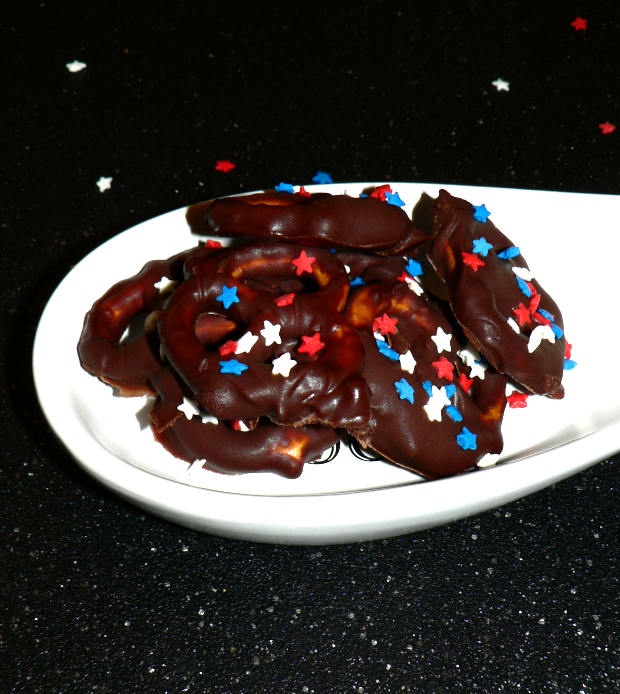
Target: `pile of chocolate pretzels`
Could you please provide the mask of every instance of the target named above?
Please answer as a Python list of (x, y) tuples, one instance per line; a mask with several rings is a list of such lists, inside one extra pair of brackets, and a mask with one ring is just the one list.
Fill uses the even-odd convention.
[(563, 370), (572, 364), (559, 308), (531, 274), (520, 250), (494, 226), (484, 205), (477, 206), (442, 191), (436, 199), (428, 201), (424, 224), (412, 220), (399, 205), (391, 203), (392, 190), (383, 185), (359, 197), (305, 192), (269, 192), (209, 201), (189, 208), (187, 218), (192, 231), (210, 239), (171, 258), (148, 262), (136, 275), (117, 283), (96, 301), (86, 316), (77, 349), (82, 367), (125, 396), (153, 395), (150, 418), (153, 435), (174, 456), (222, 473), (268, 471), (293, 478), (339, 440), (349, 440), (391, 462), (434, 480), (473, 468), (486, 454), (502, 450), (501, 425), (509, 394), (523, 404), (530, 393), (561, 399)]

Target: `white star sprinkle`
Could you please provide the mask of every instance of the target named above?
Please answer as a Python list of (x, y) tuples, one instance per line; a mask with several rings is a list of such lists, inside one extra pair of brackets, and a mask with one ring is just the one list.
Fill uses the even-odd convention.
[(509, 82), (506, 81), (500, 78), (497, 78), (496, 80), (492, 82), (492, 85), (496, 88), (498, 92), (501, 91), (509, 91), (510, 87)]
[(469, 346), (462, 349), (457, 352), (458, 355), (467, 366), (472, 366), (481, 358), (479, 354), (473, 347)]
[(452, 335), (444, 331), (441, 326), (439, 326), (435, 335), (431, 336), (431, 338), (436, 345), (439, 354), (443, 351), (450, 351), (451, 347), (451, 341)]
[(424, 407), (424, 409), (430, 421), (441, 421), (442, 417), (441, 413), (443, 408), (450, 405), (450, 401), (446, 394), (445, 389), (432, 385), (431, 387), (432, 393), (428, 401)]
[(534, 328), (530, 335), (528, 343), (528, 350), (531, 354), (539, 347), (543, 339), (547, 340), (553, 344), (555, 341), (555, 335), (550, 325), (540, 325)]
[(419, 296), (423, 294), (424, 290), (417, 280), (417, 279), (409, 276), (405, 276), (404, 279), (405, 282), (409, 288), (411, 290), (417, 295)]
[(512, 266), (512, 270), (515, 275), (521, 279), (525, 281), (531, 281), (533, 278), (533, 273), (529, 269), (517, 266)]
[(177, 406), (177, 410), (182, 412), (186, 417), (189, 421), (194, 415), (200, 415), (199, 411), (195, 403), (191, 400), (185, 397), (183, 399), (183, 403)]
[(403, 354), (399, 355), (399, 359), (401, 367), (401, 369), (411, 374), (413, 374), (416, 364), (417, 363), (412, 354), (410, 350), (406, 350), (408, 351)]
[(201, 422), (204, 424), (212, 424), (217, 425), (219, 424), (219, 420), (214, 416), (213, 415), (205, 414), (200, 413), (201, 418)]
[(111, 184), (113, 179), (110, 177), (101, 176), (97, 181), (96, 184), (100, 192), (102, 193), (111, 188)]
[(258, 336), (253, 334), (249, 331), (242, 335), (237, 342), (237, 347), (234, 354), (249, 353), (252, 348), (258, 340)]
[(520, 329), (518, 324), (513, 317), (507, 317), (507, 322), (509, 326), (514, 332), (518, 334), (520, 333)]
[(487, 367), (481, 360), (480, 354), (470, 344), (469, 346), (457, 352), (459, 356), (468, 367), (470, 367), (470, 378), (478, 377), (484, 380)]
[(281, 324), (273, 325), (270, 321), (266, 320), (264, 322), (264, 328), (260, 332), (264, 339), (267, 346), (276, 343), (281, 345), (281, 339), (280, 334)]
[(163, 275), (160, 280), (154, 284), (154, 287), (159, 290), (159, 294), (163, 294), (171, 292), (174, 287), (176, 286), (177, 282)]
[(482, 361), (475, 361), (470, 366), (470, 378), (474, 378), (478, 377), (482, 380), (484, 380), (487, 367)]
[(81, 71), (87, 67), (86, 63), (76, 60), (66, 64), (67, 70), (72, 73), (76, 73)]
[(292, 359), (290, 353), (285, 352), (271, 362), (273, 367), (272, 372), (273, 375), (281, 375), (285, 377), (289, 376), (292, 369), (298, 362)]

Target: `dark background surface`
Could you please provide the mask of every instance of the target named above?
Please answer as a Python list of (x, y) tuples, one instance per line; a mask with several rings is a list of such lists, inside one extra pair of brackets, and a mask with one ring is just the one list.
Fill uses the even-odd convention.
[[(318, 169), (337, 181), (424, 181), (618, 194), (620, 138), (619, 24), (616, 3), (566, 3), (561, 9), (525, 8), (522, 3), (420, 3), (400, 13), (391, 2), (360, 3), (319, 13), (314, 4), (256, 5), (248, 11), (235, 3), (154, 3), (146, 13), (120, 3), (88, 3), (77, 13), (59, 9), (57, 3), (27, 3), (2, 17), (3, 106), (0, 690), (10, 692), (618, 692), (617, 456), (553, 487), (488, 513), (406, 537), (343, 546), (274, 547), (198, 534), (146, 514), (108, 492), (80, 471), (43, 421), (30, 379), (30, 354), (36, 324), (48, 296), (68, 270), (99, 243), (136, 223), (203, 198), (268, 187), (280, 182), (309, 183)], [(102, 194), (95, 185), (101, 175), (113, 177), (111, 188)], [(64, 66), (77, 58), (88, 67), (72, 75)], [(227, 174), (213, 169), (224, 158), (237, 167)], [(587, 30), (577, 31), (570, 24), (578, 16), (588, 19)], [(619, 129), (604, 136), (598, 125), (615, 122)], [(500, 92), (491, 83), (500, 77), (511, 85)]]

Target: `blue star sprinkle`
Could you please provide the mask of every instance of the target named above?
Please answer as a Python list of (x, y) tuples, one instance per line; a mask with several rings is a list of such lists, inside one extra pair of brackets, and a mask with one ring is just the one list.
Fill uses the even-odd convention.
[(409, 259), (404, 269), (410, 276), (414, 277), (419, 276), (424, 274), (423, 272), (422, 265), (417, 261), (413, 259)]
[(387, 203), (395, 206), (402, 207), (406, 204), (400, 197), (397, 192), (392, 193), (386, 192), (385, 195)]
[(220, 373), (225, 374), (232, 374), (239, 375), (248, 368), (248, 366), (234, 359), (230, 359), (232, 360), (222, 361), (219, 362), (220, 368)]
[(222, 289), (222, 293), (215, 299), (222, 303), (225, 309), (228, 309), (234, 303), (238, 303), (240, 300), (237, 295), (237, 287), (229, 287), (223, 284)]
[(553, 321), (554, 318), (552, 314), (544, 309), (540, 308), (537, 309), (538, 313), (548, 320)]
[(473, 252), (478, 253), (484, 257), (488, 256), (488, 251), (493, 248), (492, 244), (488, 243), (484, 237), (477, 238), (473, 242)]
[(564, 370), (571, 370), (575, 368), (577, 363), (574, 361), (570, 359), (565, 359), (564, 362)]
[(399, 353), (389, 347), (389, 346), (385, 340), (376, 339), (376, 343), (379, 350), (382, 355), (392, 360), (397, 361), (399, 360)]
[(401, 400), (406, 400), (413, 405), (414, 401), (414, 391), (412, 386), (402, 377), (400, 380), (394, 383), (396, 389)]
[(432, 395), (432, 386), (431, 382), (428, 380), (424, 382), (423, 382), (422, 386), (430, 398)]
[(477, 446), (476, 441), (476, 435), (471, 432), (467, 427), (463, 427), (460, 434), (457, 435), (456, 439), (459, 446), (464, 450), (476, 450)]
[(473, 218), (477, 221), (483, 223), (485, 223), (487, 219), (491, 213), (487, 209), (484, 204), (480, 205), (481, 206), (472, 205), (474, 212)]
[(446, 395), (448, 399), (451, 399), (454, 395), (456, 391), (456, 387), (454, 384), (450, 384), (443, 387)]
[(550, 325), (553, 332), (556, 337), (556, 338), (561, 339), (563, 336), (563, 332), (561, 328), (556, 324), (552, 322)]
[(520, 249), (516, 246), (512, 246), (497, 254), (499, 258), (504, 259), (510, 259), (520, 255)]
[(364, 280), (360, 277), (357, 277), (350, 281), (350, 286), (352, 287), (356, 286), (363, 285), (365, 284)]
[(532, 293), (526, 282), (520, 278), (517, 277), (516, 279), (519, 287), (523, 294), (527, 297), (531, 297)]
[(334, 182), (330, 174), (319, 170), (312, 179), (313, 182), (317, 184), (330, 184)]
[(283, 182), (279, 182), (275, 187), (275, 190), (278, 192), (294, 193), (294, 188), (292, 184)]
[(445, 410), (447, 414), (453, 421), (458, 422), (462, 421), (463, 418), (457, 408), (452, 405), (448, 405)]

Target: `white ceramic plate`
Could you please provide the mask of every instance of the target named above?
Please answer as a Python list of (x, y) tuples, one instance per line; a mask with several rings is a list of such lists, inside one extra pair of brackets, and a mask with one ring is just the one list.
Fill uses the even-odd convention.
[[(119, 234), (88, 255), (60, 283), (43, 312), (34, 343), (33, 374), (41, 406), (53, 429), (80, 464), (99, 481), (137, 505), (185, 526), (224, 536), (271, 542), (311, 544), (359, 541), (407, 533), (484, 511), (532, 492), (579, 471), (620, 449), (620, 372), (609, 357), (620, 340), (619, 323), (611, 313), (611, 300), (617, 293), (617, 258), (620, 251), (620, 196), (609, 196), (428, 184), (392, 183), (410, 213), (423, 192), (435, 197), (441, 186), (475, 204), (485, 204), (497, 226), (521, 248), (531, 270), (562, 308), (566, 332), (578, 367), (565, 373), (566, 397), (559, 402), (532, 396), (526, 409), (507, 410), (504, 425), (505, 448), (496, 465), (432, 483), (381, 461), (359, 461), (343, 446), (334, 461), (321, 465), (307, 465), (300, 479), (288, 480), (269, 473), (230, 476), (192, 470), (155, 443), (140, 414), (149, 408), (148, 398), (115, 398), (111, 389), (80, 369), (76, 349), (84, 315), (93, 303), (113, 282), (136, 273), (147, 260), (167, 257), (196, 243), (185, 222), (186, 207), (160, 216)], [(371, 183), (308, 186), (311, 191), (345, 192), (356, 196)]]

